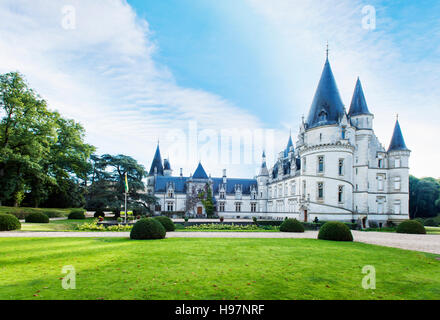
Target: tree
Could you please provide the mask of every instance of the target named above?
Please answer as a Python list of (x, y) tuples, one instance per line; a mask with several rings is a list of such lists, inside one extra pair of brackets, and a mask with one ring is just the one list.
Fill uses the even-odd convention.
[(187, 188), (191, 189), (186, 194), (185, 206), (185, 210), (186, 214), (194, 213), (194, 210), (197, 204), (200, 200), (199, 194), (196, 189), (196, 186), (190, 186)]
[(214, 213), (215, 209), (215, 207), (213, 203), (213, 199), (212, 192), (210, 185), (207, 183), (205, 186), (204, 191), (202, 191), (199, 195), (199, 197), (205, 209), (208, 218), (212, 217)]
[(435, 217), (440, 211), (440, 185), (439, 181), (433, 178), (425, 178), (419, 179), (413, 176), (409, 176), (409, 209), (411, 218), (426, 217)]
[[(22, 201), (29, 205), (38, 206), (42, 203), (48, 204), (49, 199), (74, 198), (80, 198), (84, 190), (73, 184), (86, 183), (84, 179), (87, 175), (88, 158), (95, 148), (84, 142), (84, 129), (77, 123), (72, 120), (63, 119), (58, 113), (49, 111), (46, 102), (31, 89), (19, 73), (14, 72), (0, 75), (0, 116), (2, 116), (0, 123), (0, 178), (2, 182), (0, 186), (0, 203), (10, 204), (16, 206), (20, 205)], [(67, 204), (58, 202), (61, 207)]]

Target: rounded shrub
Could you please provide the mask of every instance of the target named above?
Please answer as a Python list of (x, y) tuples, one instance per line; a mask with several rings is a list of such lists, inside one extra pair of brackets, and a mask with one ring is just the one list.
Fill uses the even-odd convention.
[(9, 214), (0, 214), (0, 231), (6, 231), (17, 230), (21, 229), (21, 224), (18, 219), (18, 218), (13, 215)]
[(344, 224), (344, 223), (333, 221), (329, 222), (326, 222), (320, 229), (318, 235), (318, 239), (326, 240), (339, 241), (353, 241), (353, 237), (351, 232), (347, 225)]
[(397, 233), (414, 234), (426, 234), (426, 231), (423, 225), (419, 222), (415, 220), (406, 220), (399, 224), (396, 231)]
[(41, 212), (33, 212), (25, 217), (25, 222), (28, 223), (49, 223), (49, 217), (45, 214)]
[(175, 229), (175, 225), (172, 220), (168, 217), (164, 216), (159, 216), (154, 218), (162, 224), (166, 231), (174, 231)]
[(73, 211), (72, 209), (68, 216), (68, 219), (85, 219), (85, 215), (83, 210), (81, 209), (74, 209)]
[(283, 222), (280, 226), (280, 231), (283, 232), (296, 232), (301, 233), (299, 232), (304, 232), (304, 227), (298, 220), (294, 219), (287, 219), (283, 221)]
[(144, 218), (135, 223), (130, 233), (130, 238), (135, 240), (154, 239), (161, 239), (165, 238), (166, 232), (164, 227), (157, 219), (151, 218)]
[(104, 219), (105, 215), (104, 210), (102, 209), (96, 209), (95, 214), (94, 212), (94, 217), (96, 218), (103, 217)]

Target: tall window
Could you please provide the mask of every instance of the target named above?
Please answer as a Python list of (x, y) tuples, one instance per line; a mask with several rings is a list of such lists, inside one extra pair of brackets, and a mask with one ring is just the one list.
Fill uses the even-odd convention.
[(306, 182), (304, 179), (303, 184), (303, 195), (305, 198), (306, 194), (306, 190), (307, 192), (306, 187)]
[(341, 137), (342, 139), (346, 139), (346, 129), (344, 128), (342, 128)]
[(383, 191), (384, 189), (384, 177), (383, 175), (379, 175), (377, 176), (378, 184), (378, 189), (379, 191)]
[(251, 203), (251, 212), (256, 212), (256, 210), (257, 204), (255, 203)]
[(220, 202), (219, 205), (219, 210), (220, 212), (224, 212), (225, 210), (225, 202)]
[(344, 175), (344, 159), (339, 159), (338, 166), (338, 172), (340, 176)]
[(323, 173), (324, 171), (324, 156), (319, 156), (318, 159), (318, 173)]
[(378, 159), (378, 168), (383, 168), (383, 159)]
[(173, 190), (171, 189), (169, 189), (168, 192), (167, 196), (169, 197), (167, 198), (173, 198), (174, 196)]
[(241, 212), (241, 202), (236, 202), (235, 204), (235, 208), (236, 210), (234, 211), (238, 212)]
[(302, 160), (302, 172), (305, 173), (306, 171), (306, 163), (307, 165), (306, 161), (306, 157), (305, 156)]
[(395, 177), (394, 180), (394, 189), (396, 190), (400, 190), (401, 188), (401, 181), (400, 177)]
[(323, 182), (318, 182), (318, 200), (322, 200), (323, 198)]
[(343, 194), (343, 186), (338, 186), (338, 201), (339, 203), (343, 203), (344, 202), (343, 199), (344, 201)]
[(225, 199), (225, 192), (224, 191), (220, 191), (220, 199)]
[(297, 183), (293, 182), (291, 184), (291, 188), (290, 192), (291, 190), (290, 194), (292, 195), (295, 195), (296, 193), (296, 184)]
[(394, 203), (394, 209), (393, 207), (394, 214), (400, 214), (401, 212), (401, 204), (400, 200), (396, 200)]
[(174, 211), (174, 204), (172, 202), (168, 202), (167, 205), (167, 211), (171, 212)]
[(401, 162), (400, 158), (395, 158), (395, 162), (394, 160), (395, 164), (395, 168), (399, 168), (401, 166)]
[(384, 212), (384, 199), (382, 198), (378, 198), (377, 201), (377, 210), (378, 214), (383, 214)]

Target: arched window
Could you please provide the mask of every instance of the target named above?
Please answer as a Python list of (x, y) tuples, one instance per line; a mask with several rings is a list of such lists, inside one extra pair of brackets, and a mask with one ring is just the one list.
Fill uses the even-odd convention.
[(327, 119), (327, 112), (324, 110), (322, 110), (318, 115), (319, 118), (317, 119), (321, 122), (322, 121), (326, 121)]

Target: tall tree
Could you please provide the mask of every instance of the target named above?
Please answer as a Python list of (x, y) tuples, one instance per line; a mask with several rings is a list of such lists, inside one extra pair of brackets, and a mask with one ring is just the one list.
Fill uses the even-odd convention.
[(413, 176), (410, 176), (409, 181), (409, 208), (411, 218), (424, 217), (433, 217), (439, 214), (440, 210), (440, 185), (439, 181), (433, 178), (423, 178), (419, 179)]

